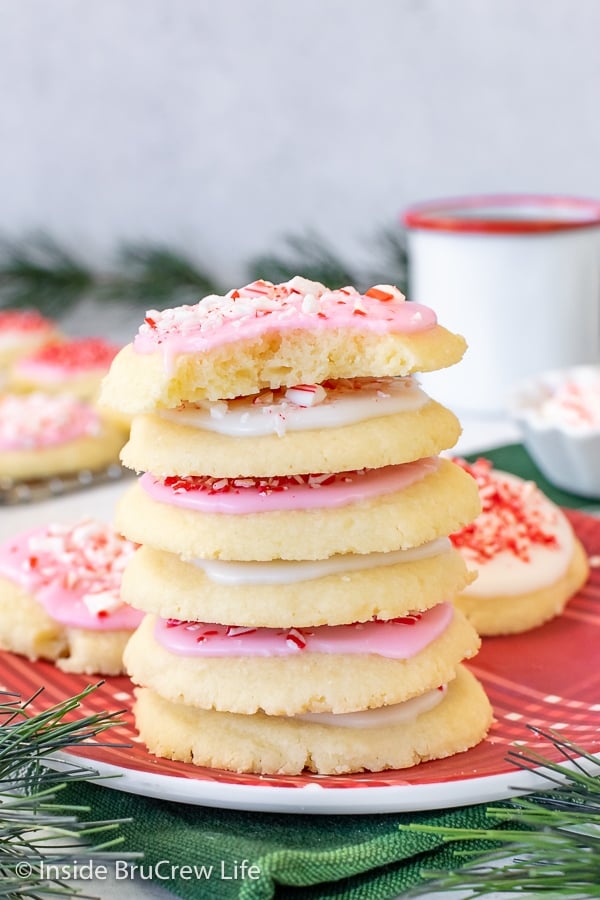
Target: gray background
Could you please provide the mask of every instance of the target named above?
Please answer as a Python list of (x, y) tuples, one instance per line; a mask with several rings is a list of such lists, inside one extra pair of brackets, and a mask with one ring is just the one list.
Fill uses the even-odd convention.
[(341, 253), (356, 261), (369, 258), (373, 236), (381, 226), (393, 224), (407, 203), (430, 197), (476, 192), (515, 191), (600, 195), (600, 53), (600, 3), (592, 0), (179, 0), (0, 0), (0, 232), (18, 235), (41, 226), (101, 268), (123, 238), (164, 241), (186, 250), (224, 283), (236, 284), (251, 256), (280, 247), (282, 236), (315, 227)]

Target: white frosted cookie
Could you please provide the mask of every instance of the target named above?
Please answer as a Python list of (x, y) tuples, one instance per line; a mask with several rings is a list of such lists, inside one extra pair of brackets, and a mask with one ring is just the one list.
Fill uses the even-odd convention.
[(121, 595), (125, 602), (143, 611), (167, 618), (237, 624), (241, 626), (284, 627), (350, 623), (376, 618), (387, 619), (408, 614), (411, 610), (428, 608), (451, 597), (467, 585), (471, 577), (461, 556), (445, 537), (410, 550), (358, 555), (348, 554), (314, 562), (294, 561), (245, 562), (213, 560), (183, 561), (173, 554), (142, 546), (129, 562), (123, 576)]
[(167, 701), (149, 689), (138, 689), (135, 710), (136, 727), (150, 752), (161, 757), (239, 772), (297, 775), (306, 770), (324, 775), (406, 768), (428, 760), (437, 759), (468, 750), (485, 738), (492, 720), (491, 706), (480, 684), (466, 668), (460, 667), (440, 703), (406, 721), (358, 727), (342, 726), (260, 714), (250, 716), (196, 709)]
[(20, 392), (42, 391), (48, 393), (67, 393), (80, 399), (94, 401), (98, 394), (101, 381), (118, 351), (120, 346), (98, 338), (79, 338), (49, 343), (16, 360), (8, 371), (6, 386), (9, 391)]
[(340, 553), (383, 552), (414, 547), (457, 530), (476, 516), (480, 508), (478, 489), (472, 477), (449, 460), (432, 458), (401, 466), (358, 473), (345, 473), (327, 478), (311, 477), (290, 483), (281, 478), (266, 485), (230, 485), (223, 481), (177, 479), (158, 481), (146, 475), (126, 492), (116, 510), (116, 527), (131, 540), (187, 558), (195, 557), (240, 560), (296, 559), (301, 560), (322, 559)]
[[(345, 397), (347, 404), (326, 401), (328, 395), (337, 393), (315, 385), (325, 396), (324, 401), (308, 408), (299, 407), (286, 400), (276, 403), (263, 399), (268, 392), (232, 402), (218, 401), (205, 408), (188, 408), (134, 417), (129, 441), (123, 449), (121, 459), (126, 466), (137, 471), (148, 471), (160, 477), (179, 474), (235, 477), (243, 475), (266, 476), (306, 472), (337, 472), (366, 467), (384, 467), (438, 454), (454, 445), (460, 434), (460, 425), (453, 413), (429, 398), (415, 385), (399, 379), (379, 379), (369, 381), (371, 389), (347, 389)], [(294, 396), (302, 392), (291, 388), (287, 393)], [(386, 400), (379, 395), (386, 391)]]
[(37, 528), (3, 543), (0, 547), (0, 647), (29, 658), (54, 661), (62, 671), (89, 674), (119, 675), (124, 673), (123, 658), (124, 647), (140, 619), (140, 613), (124, 605), (118, 595), (122, 572), (135, 547), (115, 533), (111, 526), (85, 519), (73, 525), (50, 525)]
[(559, 508), (543, 494), (535, 484), (494, 468), (488, 460), (480, 459), (475, 464), (460, 463), (476, 480), (482, 501), (482, 511), (474, 521), (451, 537), (469, 567), (477, 573), (477, 578), (455, 598), (456, 605), (465, 613), (481, 635), (497, 635), (523, 632), (540, 625), (562, 612), (570, 598), (583, 586), (589, 576), (589, 561), (568, 520)]
[(6, 394), (0, 398), (0, 477), (21, 480), (49, 477), (85, 469), (96, 469), (118, 462), (120, 450), (126, 438), (121, 427), (100, 415), (91, 405), (67, 395), (57, 395), (36, 392), (29, 394)]
[(51, 341), (60, 341), (60, 335), (56, 324), (35, 310), (0, 309), (0, 370), (6, 370), (18, 359)]
[(175, 407), (184, 401), (215, 400), (255, 394), (265, 388), (321, 383), (326, 380), (362, 376), (404, 376), (414, 372), (436, 370), (458, 362), (466, 350), (466, 341), (439, 325), (433, 312), (422, 305), (406, 302), (396, 287), (378, 286), (361, 295), (353, 288), (331, 291), (320, 284), (298, 277), (278, 286), (260, 280), (221, 297), (208, 296), (195, 305), (149, 312), (134, 341), (120, 351), (103, 383), (101, 402), (128, 415)]
[[(441, 604), (407, 622), (373, 622), (350, 626), (323, 626), (319, 629), (279, 629), (257, 630), (192, 623), (176, 623), (147, 616), (131, 638), (125, 650), (125, 665), (132, 680), (173, 702), (206, 709), (251, 714), (260, 710), (270, 715), (294, 715), (310, 712), (347, 712), (398, 703), (452, 680), (459, 662), (476, 654), (481, 643), (475, 630), (452, 604)], [(382, 652), (402, 657), (383, 656)]]

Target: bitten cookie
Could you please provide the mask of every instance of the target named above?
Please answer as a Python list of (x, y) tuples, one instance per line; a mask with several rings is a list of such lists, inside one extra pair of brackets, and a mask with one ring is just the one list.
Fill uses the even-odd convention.
[(40, 658), (54, 661), (63, 671), (90, 674), (118, 675), (123, 673), (123, 649), (132, 632), (140, 621), (142, 614), (124, 604), (119, 595), (121, 576), (126, 563), (135, 551), (135, 546), (115, 533), (111, 526), (88, 519), (72, 525), (54, 524), (37, 528), (0, 545), (0, 647), (35, 660)]
[(55, 395), (36, 392), (29, 394), (6, 394), (0, 398), (0, 477), (21, 480), (50, 477), (84, 469), (94, 470), (118, 461), (120, 450), (125, 440), (125, 435), (121, 427), (105, 419), (90, 405), (67, 395)]
[(431, 309), (406, 300), (394, 286), (376, 286), (362, 295), (352, 287), (331, 291), (321, 284), (298, 277), (278, 286), (261, 280), (229, 293), (224, 297), (208, 296), (195, 305), (149, 312), (135, 339), (118, 354), (102, 387), (101, 402), (126, 414), (136, 414), (204, 399), (218, 400), (259, 393), (264, 388), (322, 383), (327, 380), (361, 376), (401, 376), (443, 368), (459, 361), (467, 348), (464, 339), (439, 325)]
[(151, 752), (161, 757), (240, 772), (296, 775), (305, 770), (326, 774), (406, 768), (428, 760), (437, 759), (462, 752), (477, 744), (485, 737), (492, 720), (492, 710), (482, 687), (468, 670), (460, 666), (445, 692), (436, 690), (433, 697), (409, 702), (408, 708), (388, 708), (389, 715), (374, 716), (375, 724), (369, 724), (368, 718), (353, 726), (352, 719), (336, 726), (329, 718), (324, 724), (295, 717), (268, 716), (260, 713), (251, 716), (203, 710), (172, 703), (148, 689), (136, 689), (135, 717), (141, 737)]
[(586, 554), (564, 514), (533, 483), (493, 468), (489, 460), (481, 459), (472, 465), (461, 462), (462, 467), (471, 473), (476, 480), (482, 500), (482, 512), (474, 521), (452, 536), (453, 542), (469, 567), (476, 571), (478, 577), (455, 598), (456, 604), (467, 616), (481, 635), (497, 635), (523, 632), (540, 625), (561, 613), (570, 599), (589, 577), (589, 564)]

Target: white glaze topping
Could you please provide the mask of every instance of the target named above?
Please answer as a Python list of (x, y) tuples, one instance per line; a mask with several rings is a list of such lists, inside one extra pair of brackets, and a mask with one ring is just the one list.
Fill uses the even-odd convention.
[(365, 554), (338, 554), (323, 560), (307, 561), (292, 561), (276, 560), (264, 562), (239, 562), (235, 561), (194, 559), (188, 562), (202, 569), (209, 580), (215, 583), (228, 586), (290, 584), (361, 570), (406, 563), (435, 556), (448, 552), (453, 546), (448, 538), (440, 538), (414, 548), (383, 553), (377, 552)]
[(387, 706), (348, 713), (308, 713), (295, 716), (294, 720), (300, 720), (320, 725), (354, 728), (378, 728), (414, 722), (418, 717), (436, 707), (445, 698), (447, 691), (446, 685), (439, 688), (432, 690), (403, 702)]
[(175, 423), (236, 437), (253, 437), (275, 433), (281, 436), (287, 431), (312, 430), (326, 428), (336, 428), (373, 418), (418, 409), (428, 402), (429, 398), (420, 388), (413, 377), (398, 378), (357, 378), (327, 382), (323, 385), (299, 385), (288, 389), (267, 390), (250, 397), (242, 397), (229, 401), (201, 401), (197, 404), (185, 404), (173, 410), (160, 410), (159, 416)]
[(502, 471), (494, 470), (488, 460), (481, 459), (472, 465), (460, 463), (476, 478), (482, 502), (482, 512), (472, 523), (451, 537), (470, 568), (476, 568), (477, 578), (463, 593), (481, 597), (524, 594), (543, 589), (565, 575), (573, 553), (573, 532), (569, 522), (557, 506), (546, 497), (535, 484)]

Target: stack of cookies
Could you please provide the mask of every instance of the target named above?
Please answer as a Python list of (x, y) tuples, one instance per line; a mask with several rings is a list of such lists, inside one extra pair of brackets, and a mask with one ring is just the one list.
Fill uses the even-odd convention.
[(133, 343), (119, 352), (104, 383), (100, 402), (133, 417), (130, 439), (121, 456), (126, 465), (143, 474), (118, 505), (115, 525), (129, 539), (142, 545), (124, 571), (122, 599), (147, 614), (125, 650), (125, 664), (137, 688), (136, 725), (149, 750), (159, 756), (238, 771), (295, 774), (305, 770), (326, 774), (405, 767), (468, 749), (485, 737), (491, 720), (491, 707), (480, 685), (461, 663), (478, 652), (479, 636), (451, 601), (471, 580), (466, 565), (448, 537), (473, 519), (480, 510), (477, 486), (470, 474), (438, 454), (454, 445), (461, 429), (454, 415), (425, 395), (411, 375), (457, 363), (465, 349), (464, 339), (439, 326), (431, 309), (406, 301), (396, 288), (380, 284), (361, 295), (353, 287), (335, 291), (299, 277), (280, 285), (259, 281), (221, 297), (209, 296), (196, 305), (149, 312)]

